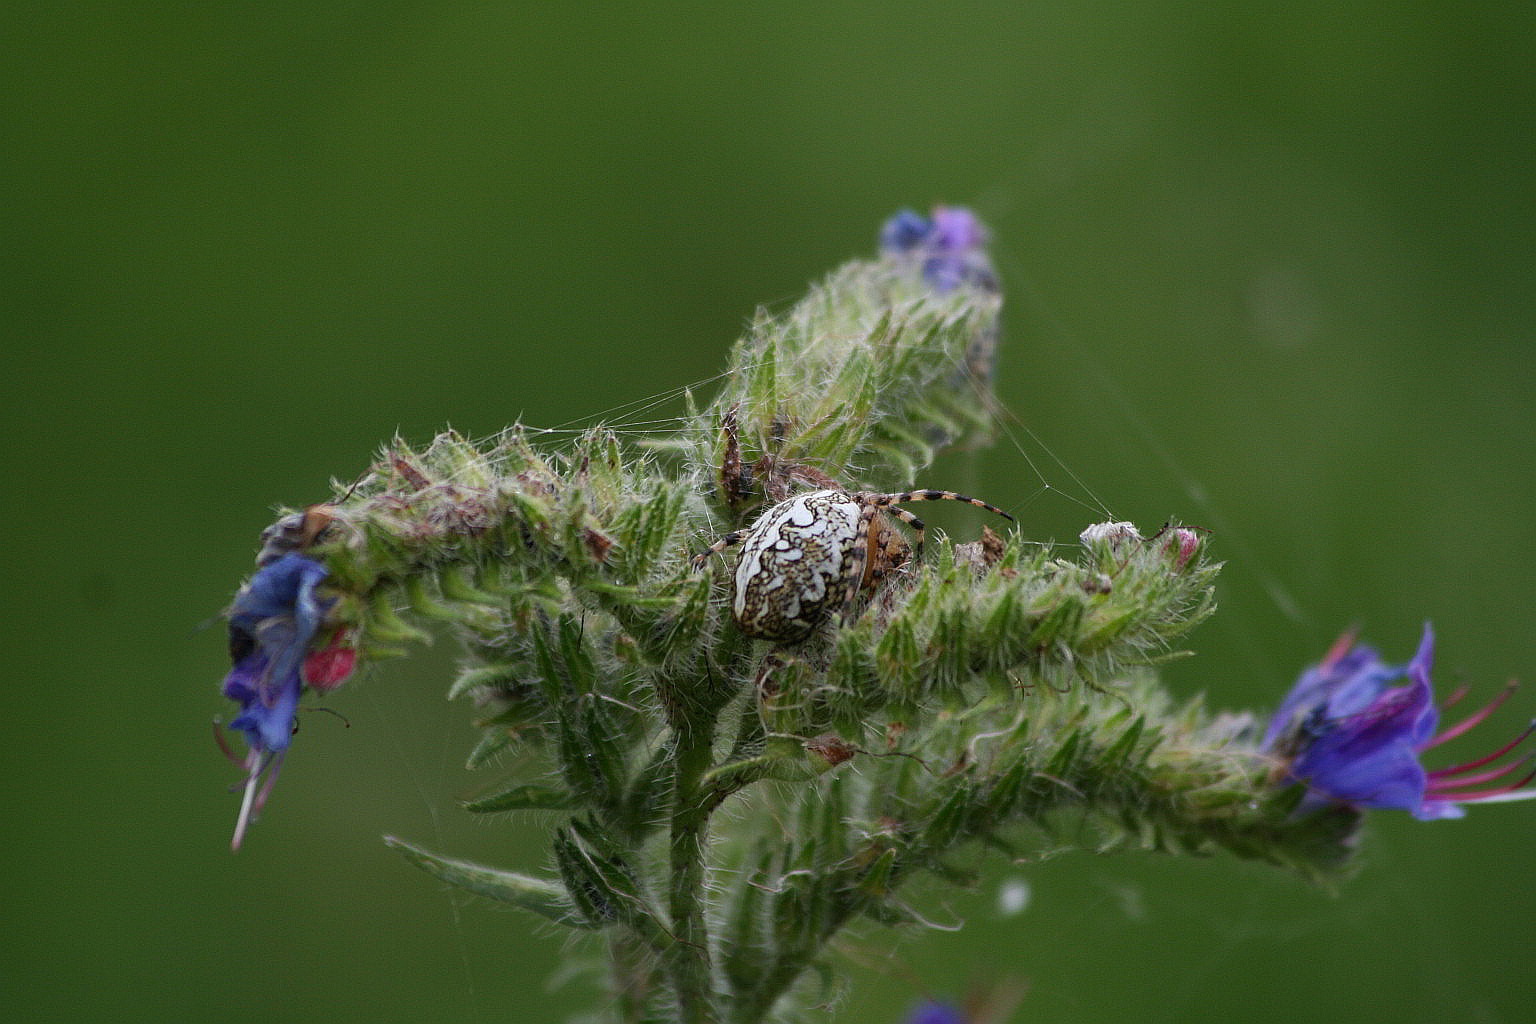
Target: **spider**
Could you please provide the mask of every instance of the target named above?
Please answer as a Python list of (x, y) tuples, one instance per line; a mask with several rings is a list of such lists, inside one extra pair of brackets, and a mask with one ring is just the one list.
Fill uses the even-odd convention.
[[(761, 502), (781, 503), (797, 492), (812, 490), (846, 491), (843, 484), (814, 467), (765, 451), (753, 462), (744, 461), (740, 438), (739, 407), (738, 402), (727, 409), (721, 419), (723, 450), (721, 462), (715, 481), (721, 501), (734, 513)], [(870, 592), (887, 573), (903, 567), (911, 558), (911, 549), (903, 535), (881, 515), (873, 520), (861, 592)], [(771, 433), (777, 438), (787, 428), (776, 421)]]
[(890, 541), (881, 534), (895, 534), (879, 520), (883, 511), (910, 525), (916, 533), (915, 557), (921, 556), (925, 527), (920, 519), (896, 505), (906, 502), (946, 500), (966, 502), (1012, 520), (1012, 516), (981, 500), (949, 491), (923, 490), (889, 493), (822, 489), (789, 497), (764, 512), (748, 529), (730, 532), (693, 560), (696, 568), (702, 567), (711, 555), (738, 544), (744, 546), (735, 571), (733, 617), (744, 634), (785, 644), (805, 639), (835, 610), (847, 621), (859, 591), (871, 581), (867, 574), (892, 561)]

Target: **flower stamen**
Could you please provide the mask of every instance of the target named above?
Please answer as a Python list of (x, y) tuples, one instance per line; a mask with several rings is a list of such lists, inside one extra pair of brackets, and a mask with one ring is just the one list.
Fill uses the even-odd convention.
[(1358, 629), (1352, 627), (1337, 638), (1323, 657), (1320, 667), (1325, 670), (1332, 668), (1347, 654), (1354, 648), (1358, 635)]
[(227, 759), (233, 764), (244, 766), (246, 759), (235, 752), (226, 740), (224, 732), (221, 727), (222, 723), (216, 718), (212, 722), (213, 734), (216, 744)]
[(256, 820), (268, 799), (277, 778), (286, 751), (252, 751), (248, 757), (249, 771), (245, 782), (241, 805), (235, 830), (231, 840), (231, 849), (236, 852), (240, 849), (248, 826)]
[(1468, 786), (1496, 780), (1517, 771), (1523, 766), (1536, 761), (1536, 754), (1532, 754), (1500, 767), (1458, 779), (1453, 779), (1449, 777), (1461, 769), (1429, 772), (1431, 780), (1427, 788), (1432, 792), (1446, 792)]
[[(1517, 747), (1536, 730), (1536, 720), (1532, 720), (1515, 738), (1489, 754), (1477, 759), (1454, 766), (1429, 772), (1430, 778), (1441, 778), (1459, 774), (1476, 769), (1496, 761)], [(1432, 740), (1429, 746), (1435, 745)]]
[[(1424, 745), (1423, 750), (1427, 750), (1456, 738), (1485, 721), (1490, 715), (1506, 702), (1519, 685), (1512, 679), (1501, 693), (1481, 709), (1457, 724), (1442, 731)], [(1461, 688), (1454, 696), (1458, 698), (1466, 689)], [(1450, 707), (1449, 700), (1443, 707)]]
[(237, 852), (242, 845), (246, 830), (253, 817), (254, 811), (254, 800), (258, 783), (261, 775), (262, 767), (259, 763), (253, 766), (247, 777), (236, 825), (231, 841), (231, 850)]
[(1469, 684), (1461, 684), (1446, 698), (1441, 702), (1440, 707), (1442, 711), (1448, 711), (1462, 700), (1471, 692), (1471, 688)]
[[(1519, 781), (1505, 786), (1495, 787), (1489, 789), (1468, 791), (1456, 791), (1450, 795), (1457, 802), (1485, 801), (1492, 797), (1504, 796), (1522, 791), (1530, 783), (1536, 779), (1536, 769), (1534, 769)], [(1536, 798), (1536, 790), (1530, 790), (1528, 798)]]

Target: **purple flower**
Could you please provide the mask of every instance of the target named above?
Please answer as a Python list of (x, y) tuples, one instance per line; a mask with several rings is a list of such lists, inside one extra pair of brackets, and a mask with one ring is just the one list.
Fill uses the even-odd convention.
[(907, 1024), (967, 1024), (968, 1017), (960, 1009), (949, 1003), (933, 1000), (926, 1000), (915, 1008), (907, 1020)]
[(246, 774), (243, 802), (231, 846), (238, 850), (247, 826), (265, 805), (291, 739), (304, 682), (302, 669), (309, 646), (320, 626), (326, 609), (314, 591), (329, 573), (323, 564), (291, 552), (263, 566), (236, 597), (229, 613), (230, 652), (233, 665), (223, 684), (223, 694), (241, 705), (241, 712), (228, 726), (245, 734), (248, 750), (241, 762)]
[(936, 292), (948, 292), (966, 283), (993, 292), (999, 287), (986, 250), (987, 232), (975, 215), (965, 207), (935, 207), (931, 220), (909, 210), (902, 210), (887, 220), (880, 231), (880, 249), (885, 255), (912, 258), (920, 261), (924, 279)]
[[(1420, 762), (1421, 753), (1467, 732), (1490, 716), (1513, 692), (1513, 684), (1488, 705), (1456, 725), (1436, 732), (1439, 719), (1429, 678), (1433, 659), (1433, 632), (1427, 623), (1418, 651), (1406, 666), (1389, 666), (1371, 647), (1355, 643), (1352, 633), (1339, 639), (1320, 664), (1305, 671), (1269, 724), (1262, 749), (1280, 760), (1282, 777), (1308, 786), (1307, 804), (1343, 803), (1361, 808), (1405, 809), (1421, 820), (1461, 817), (1467, 803), (1536, 797), (1536, 790), (1523, 790), (1536, 771), (1510, 784), (1503, 781), (1533, 760), (1531, 756), (1496, 765), (1528, 737), (1536, 723), (1487, 756), (1446, 768), (1426, 770)], [(1445, 705), (1450, 706), (1466, 694), (1461, 689)], [(1390, 685), (1406, 678), (1406, 685)]]

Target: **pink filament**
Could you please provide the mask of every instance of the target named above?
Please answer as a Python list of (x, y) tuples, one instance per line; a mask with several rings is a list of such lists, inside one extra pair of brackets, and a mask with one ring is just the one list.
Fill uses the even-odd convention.
[(1443, 792), (1462, 787), (1493, 781), (1508, 775), (1536, 760), (1536, 755), (1531, 755), (1500, 767), (1454, 780), (1434, 772), (1429, 773), (1431, 780), (1428, 789), (1433, 792)]
[(1517, 791), (1521, 789), (1536, 778), (1536, 769), (1517, 782), (1509, 785), (1474, 791), (1446, 794), (1442, 791), (1437, 791), (1436, 795), (1443, 799), (1449, 799), (1457, 803), (1472, 802)]
[(1440, 704), (1442, 711), (1448, 710), (1454, 706), (1467, 696), (1470, 691), (1470, 686), (1466, 684), (1462, 684), (1445, 699)]
[(213, 723), (213, 733), (216, 744), (227, 759), (232, 763), (244, 766), (245, 759), (235, 753), (228, 743), (220, 727), (220, 723), (216, 718)]
[(1484, 721), (1512, 695), (1517, 685), (1512, 680), (1506, 687), (1503, 692), (1487, 705), (1456, 725), (1444, 730), (1434, 737), (1420, 749), (1427, 750), (1457, 737)]
[(1351, 628), (1339, 637), (1330, 648), (1323, 658), (1321, 666), (1325, 668), (1330, 667), (1346, 654), (1354, 645), (1358, 635), (1358, 629)]
[(1457, 765), (1436, 770), (1429, 773), (1432, 778), (1443, 778), (1466, 773), (1496, 761), (1514, 749), (1536, 730), (1536, 721), (1533, 721), (1512, 740), (1489, 754), (1477, 759)]

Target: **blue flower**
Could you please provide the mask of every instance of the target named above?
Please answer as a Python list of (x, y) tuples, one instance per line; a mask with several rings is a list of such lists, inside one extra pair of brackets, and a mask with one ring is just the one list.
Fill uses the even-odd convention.
[(234, 663), (223, 684), (224, 695), (240, 703), (241, 711), (229, 727), (244, 733), (248, 749), (242, 763), (246, 776), (244, 796), (232, 846), (238, 850), (248, 824), (258, 814), (269, 795), (290, 742), (304, 682), (302, 670), (309, 647), (321, 625), (326, 608), (315, 589), (329, 574), (323, 564), (291, 552), (262, 567), (237, 596), (229, 612), (230, 655)]
[(915, 1008), (907, 1020), (907, 1024), (967, 1024), (968, 1018), (960, 1009), (949, 1003), (933, 1000), (926, 1000)]
[(882, 252), (891, 253), (901, 253), (911, 251), (921, 244), (932, 230), (932, 224), (928, 219), (909, 209), (902, 209), (889, 218), (882, 227), (880, 233), (880, 247)]
[[(1279, 760), (1283, 777), (1308, 786), (1307, 805), (1340, 803), (1362, 808), (1404, 809), (1422, 820), (1461, 817), (1467, 803), (1536, 797), (1536, 790), (1522, 789), (1536, 774), (1527, 774), (1517, 782), (1486, 787), (1508, 777), (1532, 759), (1528, 756), (1490, 769), (1531, 735), (1533, 725), (1487, 756), (1448, 768), (1425, 770), (1419, 758), (1423, 752), (1463, 734), (1483, 721), (1513, 693), (1513, 684), (1488, 705), (1454, 726), (1437, 733), (1439, 719), (1430, 682), (1434, 642), (1432, 629), (1426, 624), (1417, 654), (1404, 666), (1388, 666), (1371, 647), (1355, 643), (1352, 634), (1340, 638), (1321, 663), (1304, 672), (1269, 724), (1262, 749)], [(1459, 691), (1446, 706), (1460, 699), (1466, 691)]]
[(911, 257), (920, 261), (924, 280), (937, 292), (948, 292), (966, 283), (993, 292), (999, 287), (986, 250), (987, 232), (975, 215), (966, 207), (935, 207), (931, 220), (909, 210), (902, 210), (887, 220), (880, 232), (880, 250), (888, 256)]

